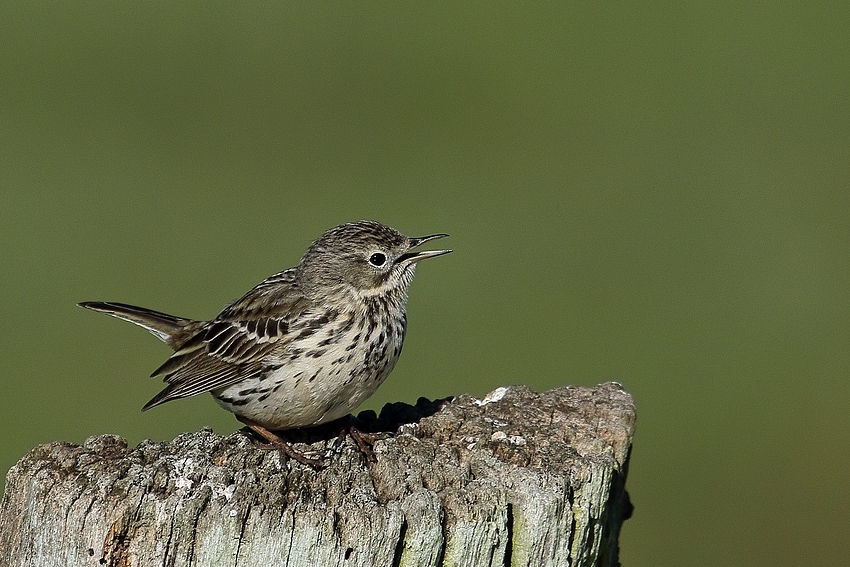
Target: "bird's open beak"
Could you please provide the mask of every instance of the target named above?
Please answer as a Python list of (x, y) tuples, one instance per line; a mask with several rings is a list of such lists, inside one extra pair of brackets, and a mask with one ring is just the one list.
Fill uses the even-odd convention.
[(408, 262), (410, 263), (417, 262), (423, 259), (446, 254), (452, 251), (450, 250), (434, 250), (415, 252), (410, 251), (411, 250), (429, 241), (450, 236), (446, 234), (436, 234), (422, 237), (413, 237), (409, 239), (410, 241), (409, 251), (405, 253), (398, 258), (397, 262)]

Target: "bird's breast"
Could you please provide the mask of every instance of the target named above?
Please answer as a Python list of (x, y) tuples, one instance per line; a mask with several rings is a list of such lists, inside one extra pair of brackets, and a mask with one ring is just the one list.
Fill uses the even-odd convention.
[(406, 329), (406, 319), (403, 311), (394, 312), (380, 309), (365, 309), (352, 313), (330, 317), (322, 324), (305, 324), (302, 329), (290, 329), (294, 338), (268, 359), (266, 370), (256, 378), (247, 379), (212, 393), (219, 404), (230, 411), (276, 431), (318, 425), (347, 415), (373, 394), (392, 371), (401, 353)]

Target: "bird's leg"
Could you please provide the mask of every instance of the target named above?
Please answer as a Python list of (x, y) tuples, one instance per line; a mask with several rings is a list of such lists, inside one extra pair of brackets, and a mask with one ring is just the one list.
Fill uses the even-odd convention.
[(368, 462), (376, 463), (377, 459), (373, 449), (373, 444), (384, 436), (379, 433), (367, 433), (359, 430), (355, 425), (351, 417), (345, 418), (345, 424), (339, 436), (343, 437), (346, 433), (351, 436), (357, 446)]
[(374, 434), (369, 434), (362, 432), (352, 424), (349, 424), (347, 431), (352, 438), (367, 461), (368, 462), (376, 463), (377, 461), (373, 448), (372, 448), (377, 438)]
[(248, 419), (241, 416), (235, 416), (239, 421), (243, 423), (269, 443), (273, 447), (278, 450), (284, 460), (287, 458), (291, 458), (303, 464), (317, 468), (321, 468), (325, 466), (324, 460), (311, 458), (296, 450), (292, 447), (290, 443), (279, 435), (274, 433), (262, 426)]

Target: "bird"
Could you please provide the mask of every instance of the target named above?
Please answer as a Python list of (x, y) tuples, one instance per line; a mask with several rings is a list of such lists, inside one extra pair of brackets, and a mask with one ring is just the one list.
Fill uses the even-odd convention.
[[(142, 407), (143, 411), (173, 400), (210, 392), (217, 403), (287, 456), (314, 466), (319, 462), (298, 452), (283, 438), (281, 432), (324, 424), (345, 417), (373, 394), (392, 372), (401, 353), (407, 327), (406, 307), (409, 288), (419, 261), (447, 254), (452, 250), (417, 250), (422, 244), (449, 236), (443, 233), (411, 238), (377, 221), (367, 220), (347, 223), (328, 229), (308, 247), (297, 266), (275, 273), (226, 306), (212, 321), (198, 321), (118, 302), (85, 301), (77, 305), (139, 325), (175, 350), (150, 376), (162, 377), (167, 386)], [(363, 437), (351, 434), (363, 450)]]

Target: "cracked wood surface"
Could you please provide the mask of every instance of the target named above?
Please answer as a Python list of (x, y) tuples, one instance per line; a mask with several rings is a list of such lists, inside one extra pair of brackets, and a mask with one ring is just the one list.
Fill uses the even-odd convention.
[(180, 436), (170, 442), (144, 441), (132, 450), (121, 437), (106, 435), (89, 438), (82, 446), (59, 442), (36, 447), (9, 471), (0, 510), (0, 565), (5, 566), (268, 566), (557, 566), (618, 565), (618, 537), (621, 524), (632, 512), (624, 486), (635, 419), (633, 400), (618, 384), (609, 383), (590, 388), (562, 387), (538, 394), (522, 386), (499, 388), (481, 400), (465, 395), (433, 402), (422, 399), (414, 406), (399, 403), (386, 405), (380, 416), (363, 411), (356, 422), (364, 431), (392, 433), (374, 445), (378, 463), (367, 463), (352, 441), (324, 428), (289, 433), (299, 448), (324, 453), (329, 466), (317, 471), (259, 447), (241, 432), (224, 437), (207, 430)]

